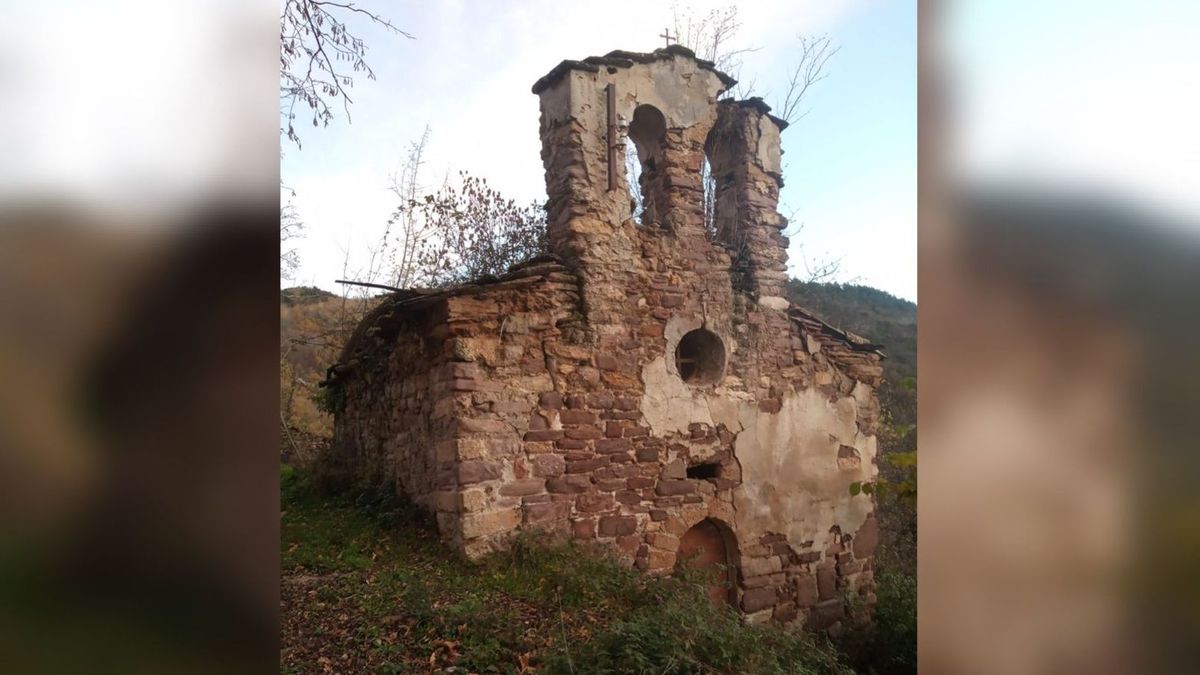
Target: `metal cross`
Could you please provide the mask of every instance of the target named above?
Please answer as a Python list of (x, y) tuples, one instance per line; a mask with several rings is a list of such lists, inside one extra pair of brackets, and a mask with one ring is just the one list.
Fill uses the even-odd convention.
[(668, 28), (664, 28), (664, 33), (659, 35), (659, 37), (663, 37), (668, 48), (672, 40), (677, 40), (677, 36), (671, 36)]

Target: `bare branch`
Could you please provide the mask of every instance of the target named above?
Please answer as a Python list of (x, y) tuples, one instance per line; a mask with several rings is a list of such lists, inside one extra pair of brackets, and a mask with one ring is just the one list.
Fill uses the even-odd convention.
[(291, 202), (281, 207), (280, 216), (280, 270), (281, 278), (292, 279), (299, 266), (299, 253), (295, 246), (288, 243), (303, 237), (305, 227)]
[(810, 110), (801, 110), (801, 103), (811, 87), (827, 77), (826, 64), (840, 50), (840, 46), (833, 46), (828, 36), (813, 37), (802, 35), (798, 36), (801, 46), (801, 54), (791, 74), (786, 92), (782, 100), (775, 107), (780, 118), (791, 124), (806, 116)]
[[(294, 124), (298, 102), (312, 111), (312, 126), (328, 126), (334, 115), (329, 101), (340, 97), (345, 117), (349, 120), (352, 100), (347, 91), (354, 83), (354, 73), (364, 72), (368, 80), (374, 80), (376, 75), (365, 60), (366, 46), (362, 39), (349, 32), (346, 24), (334, 12), (364, 16), (370, 21), (408, 39), (415, 39), (412, 35), (397, 28), (388, 19), (350, 3), (331, 2), (326, 0), (284, 0), (280, 23), (280, 93), (282, 125), (279, 131), (299, 146), (300, 138)], [(338, 67), (335, 62), (349, 63), (348, 71)]]

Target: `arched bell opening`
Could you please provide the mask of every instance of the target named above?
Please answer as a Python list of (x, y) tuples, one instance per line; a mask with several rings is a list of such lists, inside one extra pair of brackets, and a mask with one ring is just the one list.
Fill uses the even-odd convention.
[[(631, 201), (631, 215), (638, 224), (656, 221), (653, 196), (662, 160), (663, 145), (666, 137), (666, 120), (662, 112), (652, 105), (642, 104), (635, 108), (628, 130), (626, 148), (626, 175)], [(634, 156), (629, 155), (631, 149)]]

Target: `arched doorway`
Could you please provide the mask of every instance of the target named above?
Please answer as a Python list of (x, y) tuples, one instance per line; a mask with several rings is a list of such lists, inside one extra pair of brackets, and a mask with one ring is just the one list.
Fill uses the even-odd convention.
[(734, 582), (735, 578), (733, 534), (724, 525), (711, 519), (705, 519), (688, 530), (682, 537), (677, 553), (678, 565), (686, 564), (710, 574), (709, 596), (715, 604), (735, 604)]

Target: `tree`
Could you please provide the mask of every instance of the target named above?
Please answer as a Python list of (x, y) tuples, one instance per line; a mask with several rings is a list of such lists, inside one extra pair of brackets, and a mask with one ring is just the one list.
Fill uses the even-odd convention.
[(798, 35), (801, 50), (782, 100), (777, 101), (776, 109), (780, 118), (792, 125), (808, 114), (809, 110), (801, 110), (801, 104), (810, 87), (828, 76), (826, 69), (829, 60), (840, 50), (840, 46), (833, 46), (827, 36), (812, 36)]
[(740, 81), (724, 95), (738, 99), (750, 97), (755, 81), (743, 84), (739, 78), (742, 62), (741, 56), (755, 51), (759, 48), (733, 47), (737, 34), (742, 25), (735, 4), (721, 9), (713, 9), (700, 18), (694, 15), (690, 9), (680, 12), (677, 3), (672, 8), (674, 28), (677, 42), (693, 51), (700, 58), (713, 62), (715, 68)]
[(281, 208), (280, 217), (280, 272), (281, 278), (292, 279), (299, 266), (299, 254), (294, 242), (298, 239), (303, 238), (304, 223), (299, 217), (293, 205), (290, 202)]
[(353, 86), (355, 74), (364, 72), (368, 79), (375, 80), (375, 75), (365, 58), (367, 47), (363, 40), (349, 30), (342, 17), (356, 16), (383, 27), (395, 34), (410, 39), (415, 37), (396, 27), (388, 20), (375, 13), (358, 7), (351, 3), (332, 2), (327, 0), (284, 0), (280, 21), (280, 89), (281, 113), (287, 127), (281, 126), (280, 132), (299, 147), (300, 137), (293, 124), (297, 117), (297, 103), (307, 106), (312, 115), (312, 126), (327, 126), (334, 117), (333, 108), (339, 98), (345, 115), (350, 118), (349, 107), (353, 101), (347, 90)]
[(413, 215), (425, 230), (425, 235), (416, 245), (417, 278), (431, 286), (442, 286), (469, 281), (483, 276), (502, 274), (512, 266), (547, 251), (546, 218), (544, 205), (536, 202), (523, 206), (502, 195), (482, 178), (461, 171), (459, 185), (444, 185), (439, 191), (401, 205), (397, 213)]
[(421, 173), (431, 131), (427, 124), (419, 141), (410, 143), (408, 157), (399, 175), (393, 175), (391, 190), (400, 200), (400, 205), (393, 213), (388, 222), (383, 239), (383, 252), (387, 255), (380, 258), (381, 262), (385, 259), (390, 269), (390, 283), (398, 288), (414, 287), (421, 275), (419, 256), (431, 233), (419, 218), (419, 212), (411, 207), (422, 194)]

